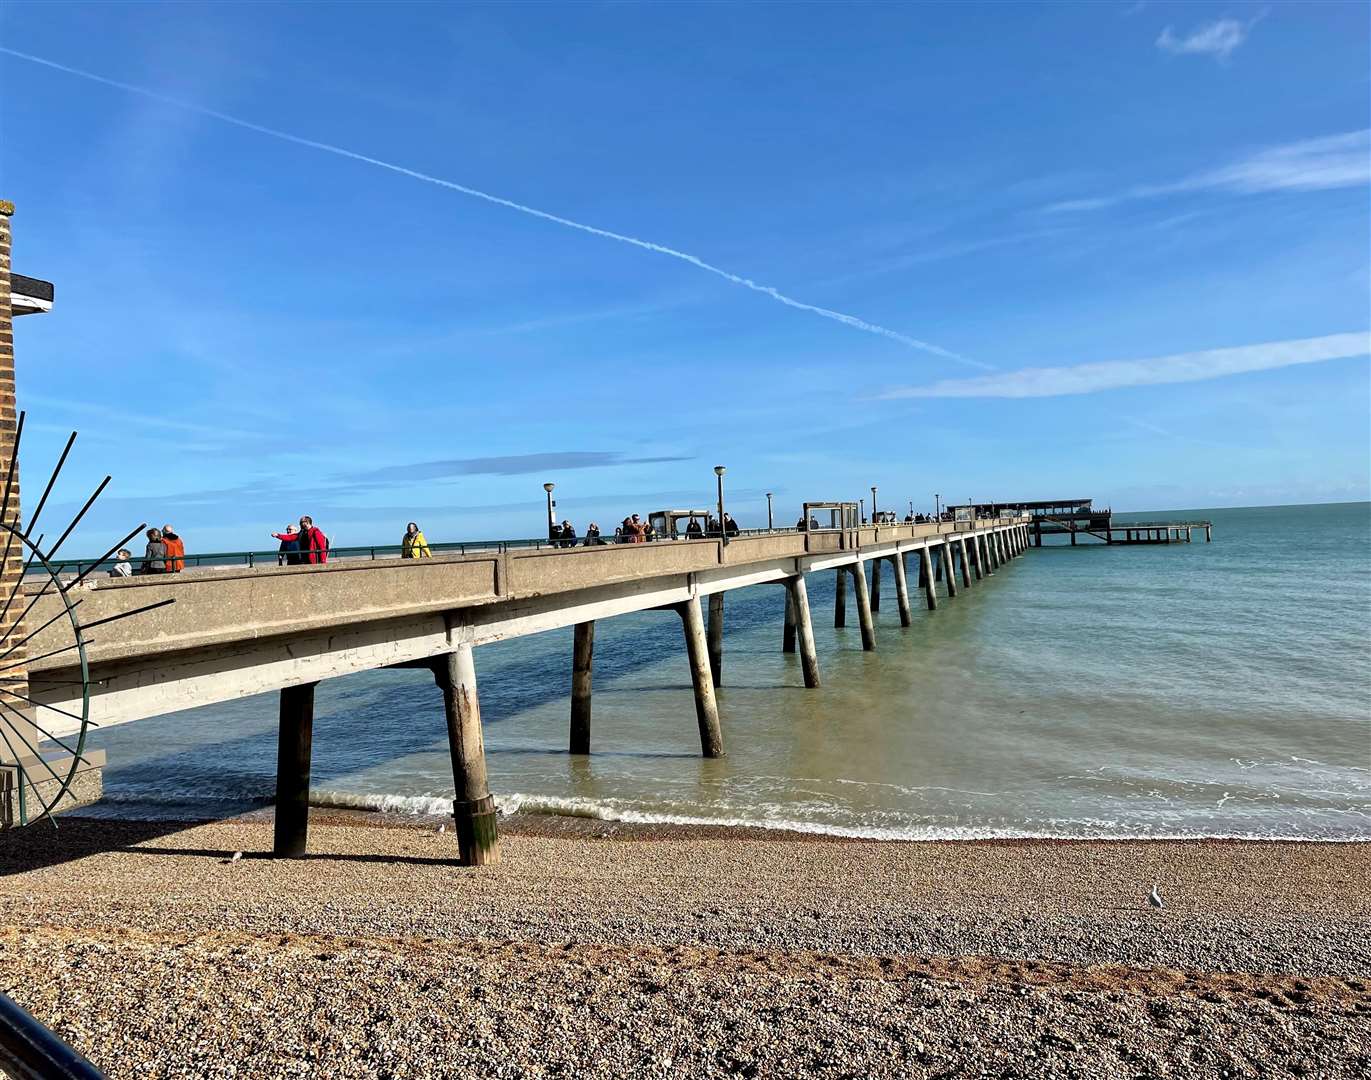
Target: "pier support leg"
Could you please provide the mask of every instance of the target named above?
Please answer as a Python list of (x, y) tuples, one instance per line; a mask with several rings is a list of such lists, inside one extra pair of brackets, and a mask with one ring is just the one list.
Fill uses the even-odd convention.
[(281, 858), (297, 857), (306, 853), (307, 845), (314, 695), (316, 683), (285, 687), (280, 693), (276, 802), (275, 806), (273, 856)]
[(1034, 522), (1035, 542), (1035, 546), (1042, 548), (1042, 540), (1041, 521), (1039, 520)]
[(927, 610), (935, 610), (937, 606), (937, 600), (933, 575), (930, 548), (926, 546), (920, 549), (921, 571), (921, 578), (923, 582)]
[(1207, 543), (1211, 542), (1212, 538), (1212, 526), (1205, 526), (1205, 542)]
[(974, 535), (963, 539), (964, 548), (967, 548), (972, 558), (972, 566), (975, 578), (978, 581), (982, 580), (984, 576), (981, 556), (976, 537)]
[(782, 652), (788, 654), (796, 653), (796, 614), (791, 590), (787, 587), (785, 597), (785, 607)]
[(990, 556), (988, 539), (983, 533), (977, 538), (979, 547), (978, 553), (978, 557), (984, 564), (986, 576), (992, 576), (995, 572), (994, 563)]
[(715, 758), (723, 755), (720, 719), (709, 665), (706, 635), (698, 597), (693, 597), (677, 607), (682, 619), (692, 679), (702, 755), (707, 758)]
[(944, 570), (944, 579), (949, 597), (955, 597), (957, 593), (956, 572), (952, 544), (945, 540), (940, 549), (940, 555)]
[(848, 571), (846, 567), (839, 567), (836, 571), (835, 594), (834, 628), (845, 628), (847, 604), (847, 585)]
[(957, 541), (957, 545), (960, 550), (960, 569), (963, 587), (969, 588), (971, 583), (970, 569), (968, 563), (967, 547), (964, 536)]
[(860, 561), (851, 567), (861, 632), (862, 646), (864, 651), (875, 651), (875, 642), (874, 621), (871, 610), (864, 568)]
[(903, 553), (892, 557), (900, 624), (903, 628), (911, 625), (912, 621), (907, 582), (907, 578)]
[(724, 618), (724, 594), (719, 592), (709, 594), (707, 635), (712, 682), (716, 688), (720, 686), (722, 681), (723, 630)]
[(494, 801), (489, 792), (473, 652), (470, 644), (461, 644), (454, 651), (436, 659), (433, 668), (435, 680), (443, 694), (455, 788), (453, 809), (459, 865), (476, 866), (499, 862), (497, 819)]
[(881, 588), (882, 584), (881, 579), (882, 575), (881, 570), (883, 560), (880, 558), (870, 559), (871, 571), (870, 603), (873, 614), (879, 612), (880, 606)]
[(590, 753), (591, 731), (593, 651), (595, 622), (589, 621), (575, 625), (574, 630), (569, 750), (571, 754), (585, 755)]
[(805, 580), (803, 575), (799, 575), (787, 581), (787, 594), (794, 613), (805, 687), (811, 689), (821, 686), (817, 654)]

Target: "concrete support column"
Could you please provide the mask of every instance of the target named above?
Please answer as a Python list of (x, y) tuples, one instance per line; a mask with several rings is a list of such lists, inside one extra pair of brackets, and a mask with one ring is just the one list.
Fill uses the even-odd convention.
[(274, 857), (297, 857), (305, 854), (307, 847), (312, 741), (312, 731), (315, 682), (284, 688), (280, 691), (277, 776), (273, 852)]
[(900, 623), (903, 628), (911, 625), (912, 621), (907, 582), (906, 570), (903, 555), (899, 554), (892, 558)]
[(972, 558), (972, 565), (974, 572), (975, 579), (978, 581), (982, 580), (984, 576), (981, 554), (979, 549), (977, 537), (973, 535), (963, 539), (963, 544), (969, 551)]
[(801, 574), (787, 581), (787, 592), (790, 608), (794, 613), (805, 687), (811, 689), (821, 686), (817, 654), (805, 579)]
[(968, 562), (968, 558), (967, 547), (965, 537), (961, 537), (956, 541), (959, 548), (961, 577), (963, 586), (969, 588), (971, 583), (970, 568)]
[(956, 597), (957, 591), (956, 572), (952, 547), (949, 541), (944, 540), (940, 547), (940, 556), (944, 569), (944, 579), (949, 597)]
[(1206, 543), (1212, 542), (1212, 526), (1205, 525), (1205, 539)]
[(707, 635), (712, 682), (717, 689), (721, 684), (723, 643), (724, 601), (723, 592), (709, 594)]
[(851, 566), (860, 626), (861, 630), (862, 646), (864, 651), (875, 651), (875, 641), (874, 621), (869, 600), (865, 569), (860, 561)]
[(926, 605), (928, 610), (936, 610), (937, 603), (930, 549), (926, 546), (920, 549), (921, 577), (923, 583)]
[(834, 628), (844, 628), (845, 624), (847, 604), (846, 600), (848, 571), (846, 567), (839, 567), (836, 571), (834, 623)]
[(881, 591), (881, 569), (883, 560), (878, 557), (870, 560), (871, 570), (871, 587), (870, 591), (871, 609), (873, 613), (879, 612)]
[(473, 650), (469, 644), (461, 644), (454, 651), (436, 659), (433, 668), (435, 680), (443, 695), (455, 789), (453, 808), (459, 865), (474, 866), (499, 862), (499, 852), (496, 810), (488, 786)]
[(702, 755), (708, 759), (723, 756), (721, 726), (709, 663), (705, 628), (698, 597), (694, 596), (677, 607), (682, 620), (692, 678)]
[(591, 733), (593, 649), (595, 622), (589, 621), (575, 625), (574, 630), (569, 750), (571, 754), (585, 755), (590, 753)]
[(993, 560), (990, 555), (988, 539), (985, 534), (981, 534), (978, 538), (978, 542), (979, 546), (978, 555), (984, 563), (986, 576), (990, 576), (995, 573), (995, 569)]
[(796, 613), (794, 607), (792, 594), (788, 587), (785, 594), (785, 603), (782, 653), (793, 654), (796, 650)]

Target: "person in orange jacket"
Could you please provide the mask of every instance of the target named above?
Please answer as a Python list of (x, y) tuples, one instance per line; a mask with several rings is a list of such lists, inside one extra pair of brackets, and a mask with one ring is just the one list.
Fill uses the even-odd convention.
[(184, 568), (184, 562), (185, 548), (183, 540), (174, 531), (172, 526), (164, 525), (162, 531), (162, 539), (166, 549), (167, 558), (165, 562), (165, 568), (167, 572), (181, 572)]

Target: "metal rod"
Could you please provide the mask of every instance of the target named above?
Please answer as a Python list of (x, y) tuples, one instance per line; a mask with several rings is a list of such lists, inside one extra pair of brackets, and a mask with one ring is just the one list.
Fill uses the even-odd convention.
[[(21, 640), (13, 645), (3, 653), (0, 653), (0, 660), (4, 659), (28, 642), (33, 637), (64, 616), (68, 615), (69, 611), (64, 608), (42, 625), (28, 634)], [(0, 644), (7, 640), (10, 634), (19, 624), (19, 619), (6, 634), (5, 638), (0, 639)], [(71, 605), (73, 609), (81, 604), (84, 598)]]
[(77, 432), (72, 432), (52, 473), (30, 521), (24, 532), (23, 537), (27, 540), (43, 509), (77, 436)]
[(112, 479), (108, 474), (97, 487), (78, 513), (72, 520), (64, 532), (48, 551), (45, 559), (50, 561), (63, 543), (77, 526), (99, 496)]

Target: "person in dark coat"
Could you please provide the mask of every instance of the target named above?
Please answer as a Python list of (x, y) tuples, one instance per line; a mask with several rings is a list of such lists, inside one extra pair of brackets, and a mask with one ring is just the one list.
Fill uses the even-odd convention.
[(299, 552), (299, 535), (294, 525), (287, 525), (283, 534), (270, 533), (270, 535), (279, 541), (278, 556), (278, 565), (297, 565), (302, 561)]

